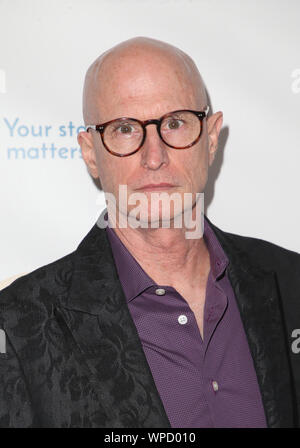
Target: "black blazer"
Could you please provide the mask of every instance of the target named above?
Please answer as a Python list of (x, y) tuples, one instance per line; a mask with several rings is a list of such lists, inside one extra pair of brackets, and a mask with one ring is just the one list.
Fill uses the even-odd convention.
[[(75, 251), (18, 279), (0, 293), (0, 327), (6, 334), (6, 353), (0, 353), (0, 427), (45, 427), (170, 428), (170, 423), (157, 390), (119, 280), (106, 232), (95, 224)], [(229, 277), (235, 293), (255, 367), (267, 421), (269, 427), (299, 427), (300, 401), (300, 355), (292, 351), (292, 330), (300, 328), (300, 255), (265, 241), (224, 232), (210, 223), (230, 262), (228, 269)]]

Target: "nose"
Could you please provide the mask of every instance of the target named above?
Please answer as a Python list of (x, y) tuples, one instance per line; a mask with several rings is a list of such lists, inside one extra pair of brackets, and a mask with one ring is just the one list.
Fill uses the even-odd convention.
[(146, 168), (153, 170), (158, 170), (161, 166), (169, 164), (168, 147), (164, 143), (159, 136), (156, 125), (150, 122), (146, 129), (146, 137), (143, 146), (140, 151), (141, 157), (141, 165)]

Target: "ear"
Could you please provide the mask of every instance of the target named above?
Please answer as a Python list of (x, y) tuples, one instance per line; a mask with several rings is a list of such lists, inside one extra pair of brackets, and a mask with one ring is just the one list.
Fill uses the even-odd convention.
[(208, 151), (209, 149), (209, 167), (212, 164), (217, 150), (219, 134), (223, 123), (223, 112), (219, 111), (210, 116), (207, 120), (208, 134), (209, 146)]
[(99, 177), (96, 160), (96, 156), (93, 139), (93, 138), (90, 132), (83, 131), (78, 133), (77, 138), (78, 144), (80, 145), (81, 149), (82, 156), (87, 166), (89, 172), (93, 178), (97, 178)]

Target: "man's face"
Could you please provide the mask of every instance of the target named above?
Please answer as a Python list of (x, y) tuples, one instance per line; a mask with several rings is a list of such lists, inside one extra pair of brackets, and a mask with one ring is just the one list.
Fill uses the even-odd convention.
[[(143, 193), (148, 199), (148, 211), (150, 215), (150, 197), (153, 192), (179, 193), (184, 205), (184, 193), (192, 193), (194, 199), (197, 192), (203, 192), (207, 179), (207, 173), (210, 162), (209, 151), (209, 142), (206, 119), (202, 123), (203, 128), (200, 141), (189, 149), (177, 150), (169, 147), (161, 141), (155, 125), (148, 125), (146, 139), (141, 149), (134, 154), (127, 157), (118, 157), (111, 154), (104, 148), (98, 132), (92, 131), (93, 150), (95, 167), (88, 166), (93, 177), (100, 177), (101, 182), (104, 192), (113, 193), (118, 203), (119, 193), (119, 185), (127, 185), (127, 200), (132, 193)], [(129, 117), (144, 120), (158, 118), (169, 112), (181, 109), (203, 110), (206, 106), (197, 96), (196, 91), (184, 67), (159, 55), (132, 57), (128, 56), (113, 59), (103, 68), (96, 101), (97, 117), (97, 124), (121, 117)], [(150, 190), (140, 189), (146, 184), (170, 183), (174, 186)], [(127, 205), (128, 213), (139, 204)], [(82, 146), (83, 154), (87, 164), (91, 165), (84, 153), (84, 146)], [(160, 217), (164, 213), (160, 208)], [(120, 208), (124, 211), (124, 203)]]

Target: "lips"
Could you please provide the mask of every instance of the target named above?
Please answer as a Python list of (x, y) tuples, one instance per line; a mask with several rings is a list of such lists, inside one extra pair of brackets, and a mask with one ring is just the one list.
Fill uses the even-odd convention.
[(142, 191), (153, 190), (163, 190), (174, 187), (174, 185), (167, 183), (160, 183), (158, 184), (149, 184), (145, 185), (142, 187), (138, 188), (138, 190), (144, 190)]

